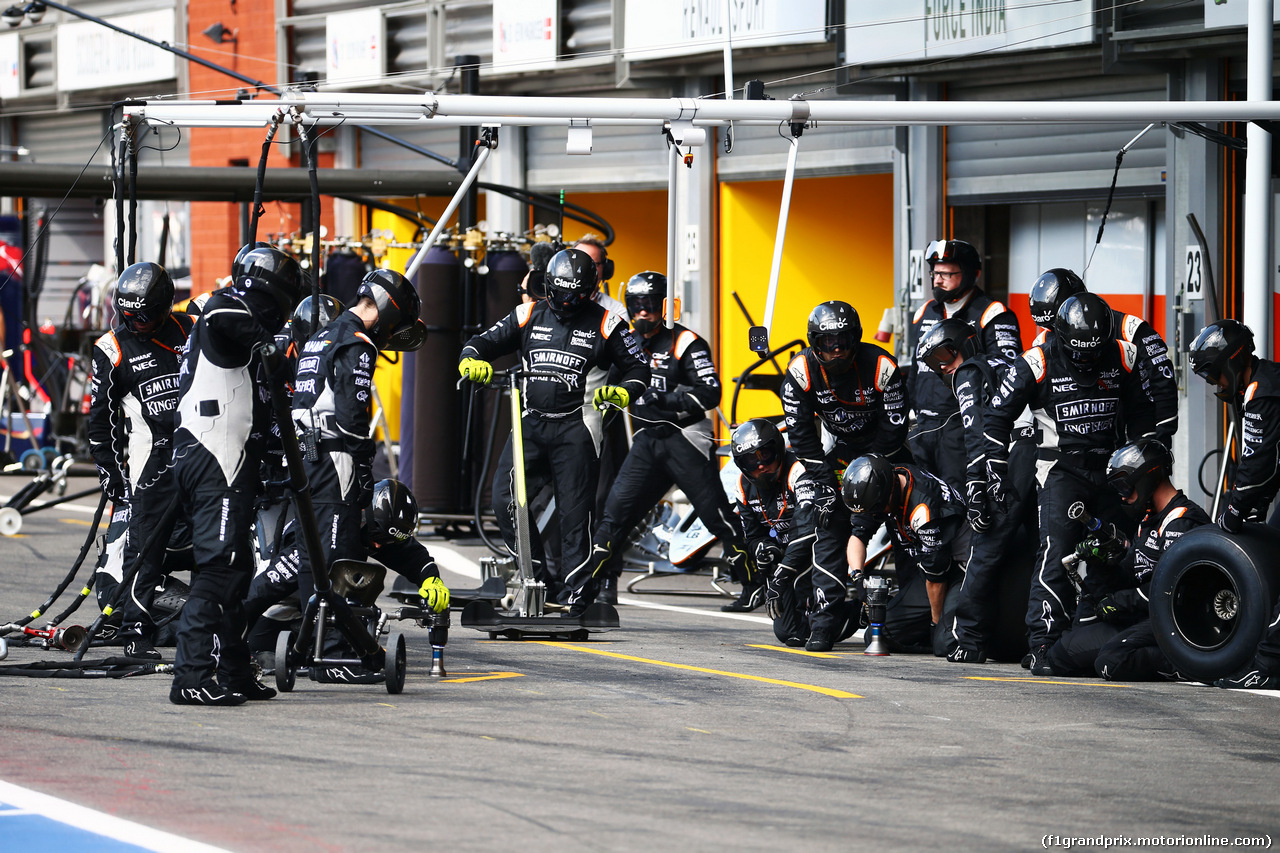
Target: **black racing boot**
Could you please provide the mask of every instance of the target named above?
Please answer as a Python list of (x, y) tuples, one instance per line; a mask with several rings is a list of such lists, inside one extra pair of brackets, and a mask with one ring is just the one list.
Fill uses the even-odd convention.
[(820, 628), (813, 629), (805, 646), (805, 651), (816, 652), (828, 652), (833, 648), (834, 642), (832, 636), (826, 629)]
[(618, 592), (618, 579), (614, 577), (608, 577), (601, 580), (597, 601), (611, 605), (616, 606), (618, 602), (617, 594)]
[(1029, 670), (1032, 675), (1043, 676), (1053, 676), (1056, 674), (1048, 660), (1049, 645), (1040, 645), (1030, 653), (1031, 659)]
[(1273, 690), (1280, 689), (1280, 677), (1272, 675), (1254, 666), (1251, 666), (1233, 676), (1217, 679), (1214, 683), (1215, 687), (1226, 689), (1250, 689)]
[(133, 635), (124, 639), (123, 650), (124, 656), (132, 659), (156, 661), (162, 660), (162, 655), (154, 646), (151, 640), (141, 635)]
[(748, 581), (743, 583), (740, 595), (734, 602), (724, 605), (720, 609), (725, 612), (748, 612), (757, 609), (765, 602), (765, 586), (757, 582)]
[(242, 694), (228, 690), (215, 682), (211, 682), (206, 685), (198, 687), (189, 687), (185, 688), (176, 686), (171, 687), (169, 698), (170, 702), (177, 705), (186, 705), (216, 707), (235, 706), (243, 704), (247, 701), (247, 697)]
[(987, 659), (985, 652), (981, 649), (972, 649), (961, 646), (957, 646), (946, 655), (946, 659), (951, 662), (972, 663), (985, 663)]

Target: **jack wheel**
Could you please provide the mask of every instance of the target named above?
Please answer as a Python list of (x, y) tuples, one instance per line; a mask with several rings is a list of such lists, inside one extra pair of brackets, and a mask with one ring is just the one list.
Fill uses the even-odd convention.
[(23, 452), (19, 459), (20, 465), (24, 470), (33, 472), (38, 471), (45, 467), (45, 458), (41, 451), (33, 448)]
[(403, 634), (397, 631), (390, 635), (386, 653), (385, 676), (385, 682), (387, 693), (393, 695), (401, 694), (404, 686), (407, 659), (405, 641)]
[(296, 679), (296, 670), (287, 663), (291, 645), (291, 633), (286, 630), (280, 632), (278, 636), (275, 651), (275, 667), (274, 672), (276, 685), (279, 690), (284, 693), (292, 692)]
[(9, 536), (14, 536), (21, 530), (23, 523), (23, 519), (20, 511), (11, 507), (4, 507), (0, 509), (0, 535)]

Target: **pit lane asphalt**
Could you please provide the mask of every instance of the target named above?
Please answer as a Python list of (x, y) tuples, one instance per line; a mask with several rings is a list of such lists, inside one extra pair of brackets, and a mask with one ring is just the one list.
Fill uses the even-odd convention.
[[(432, 682), (426, 631), (404, 622), (410, 665), (404, 694), (390, 697), (381, 685), (341, 686), (299, 680), (295, 693), (229, 710), (169, 705), (165, 674), (121, 680), (0, 678), (0, 779), (233, 851), (460, 850), (787, 850), (1039, 848), (1043, 835), (1278, 835), (1275, 792), (1280, 782), (1280, 694), (1241, 693), (1183, 684), (1110, 685), (1096, 680), (1033, 678), (1015, 664), (958, 665), (927, 656), (862, 657), (853, 643), (821, 657), (779, 647), (761, 613), (726, 619), (717, 610), (724, 599), (687, 595), (624, 595), (620, 610), (623, 629), (584, 643), (491, 640), (454, 622), (446, 657), (450, 680)], [(20, 537), (0, 540), (0, 621), (16, 620), (40, 603), (67, 571), (87, 531), (92, 505), (82, 502), (26, 516)], [(430, 540), (451, 586), (472, 587), (477, 581), (458, 572), (486, 552), (474, 541)], [(13, 646), (3, 666), (71, 655)], [(671, 580), (689, 591), (709, 590), (703, 577)], [(88, 603), (70, 622), (87, 624), (97, 612)], [(11, 495), (25, 480), (9, 477), (0, 490)]]

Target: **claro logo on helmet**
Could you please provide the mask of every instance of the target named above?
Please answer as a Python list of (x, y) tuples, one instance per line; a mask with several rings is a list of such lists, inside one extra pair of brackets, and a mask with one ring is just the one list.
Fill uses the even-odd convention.
[(842, 320), (824, 320), (819, 325), (819, 331), (841, 331), (845, 329), (847, 324)]
[(1101, 343), (1101, 339), (1081, 339), (1071, 338), (1068, 343), (1072, 348), (1079, 349), (1090, 349), (1098, 347)]

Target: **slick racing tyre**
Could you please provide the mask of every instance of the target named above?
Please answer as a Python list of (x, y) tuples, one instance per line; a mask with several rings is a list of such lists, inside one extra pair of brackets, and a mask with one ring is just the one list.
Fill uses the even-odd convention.
[(1262, 524), (1247, 524), (1241, 534), (1228, 534), (1215, 525), (1205, 525), (1186, 534), (1166, 552), (1156, 567), (1150, 589), (1150, 613), (1158, 645), (1183, 677), (1208, 682), (1232, 674), (1249, 663), (1266, 630), (1280, 587), (1280, 573), (1274, 556), (1280, 552), (1280, 531)]

